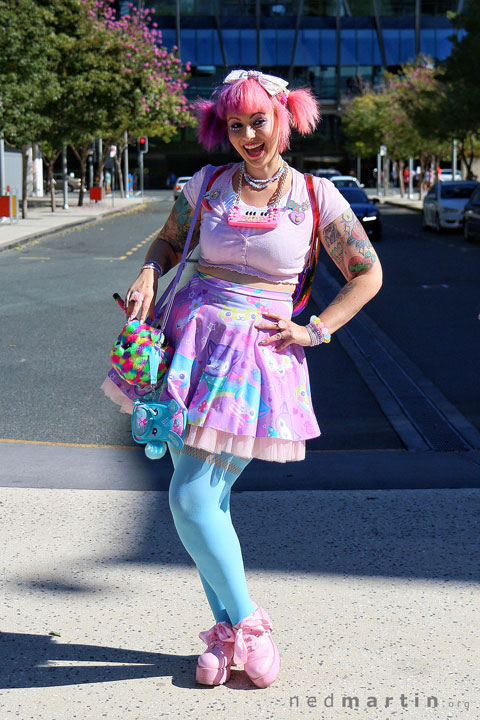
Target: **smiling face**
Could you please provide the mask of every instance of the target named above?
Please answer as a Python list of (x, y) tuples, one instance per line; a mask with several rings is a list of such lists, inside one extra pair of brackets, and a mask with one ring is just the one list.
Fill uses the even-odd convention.
[(227, 117), (228, 136), (230, 141), (245, 162), (248, 172), (260, 177), (265, 173), (274, 173), (278, 168), (280, 164), (278, 149), (278, 131), (273, 108), (266, 111), (250, 113), (240, 113), (232, 114)]

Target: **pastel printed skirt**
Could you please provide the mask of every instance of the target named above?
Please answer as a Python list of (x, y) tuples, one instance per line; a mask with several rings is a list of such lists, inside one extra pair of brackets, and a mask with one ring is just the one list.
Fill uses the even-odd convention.
[[(321, 435), (312, 407), (308, 371), (303, 347), (295, 344), (278, 353), (273, 351), (273, 345), (262, 346), (257, 343), (272, 331), (255, 329), (255, 324), (263, 320), (262, 312), (269, 311), (290, 319), (292, 312), (291, 296), (284, 292), (258, 289), (217, 279), (197, 272), (177, 295), (165, 331), (166, 336), (175, 348), (174, 356), (160, 388), (160, 400), (174, 399), (189, 411), (185, 444), (216, 453), (225, 452), (247, 458), (253, 457), (278, 462), (301, 460), (305, 458), (305, 440)], [(101, 388), (128, 413), (133, 403), (116, 386), (113, 372)]]

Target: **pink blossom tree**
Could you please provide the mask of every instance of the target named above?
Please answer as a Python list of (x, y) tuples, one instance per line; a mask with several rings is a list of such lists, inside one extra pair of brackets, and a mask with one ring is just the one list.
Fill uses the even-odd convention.
[(119, 159), (124, 149), (124, 135), (126, 130), (131, 136), (150, 135), (167, 142), (177, 133), (178, 128), (193, 125), (195, 121), (184, 93), (187, 83), (189, 64), (183, 67), (175, 48), (170, 52), (161, 44), (162, 36), (157, 24), (153, 19), (153, 10), (137, 8), (130, 2), (128, 14), (120, 18), (116, 17), (110, 0), (82, 0), (88, 7), (89, 15), (99, 33), (106, 33), (124, 49), (119, 70), (122, 92), (115, 107), (109, 117), (109, 121), (102, 131), (104, 139), (104, 156), (101, 160), (101, 173), (110, 145), (116, 145), (118, 149), (116, 158), (118, 174), (121, 179), (121, 168)]

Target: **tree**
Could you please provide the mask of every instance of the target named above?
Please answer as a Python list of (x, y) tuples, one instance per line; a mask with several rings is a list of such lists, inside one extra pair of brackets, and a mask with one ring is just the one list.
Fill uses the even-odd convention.
[[(155, 135), (167, 142), (176, 132), (179, 126), (194, 123), (183, 91), (187, 75), (175, 53), (169, 53), (160, 45), (161, 35), (148, 11), (132, 11), (128, 17), (117, 19), (111, 0), (18, 0), (13, 9), (8, 0), (0, 0), (0, 21), (5, 29), (0, 38), (0, 54), (2, 61), (0, 72), (0, 131), (11, 145), (21, 148), (24, 154), (24, 215), (26, 210), (26, 153), (28, 144), (41, 140), (52, 188), (53, 166), (64, 144), (71, 145), (78, 159), (81, 170), (81, 187), (78, 204), (83, 204), (83, 188), (86, 180), (87, 158), (93, 140), (99, 136), (105, 138), (104, 148), (107, 155), (110, 143), (122, 148), (124, 132)], [(56, 207), (52, 190), (52, 210)]]
[(419, 158), (423, 173), (428, 163), (433, 161), (436, 167), (438, 158), (445, 157), (448, 152), (449, 137), (444, 125), (439, 120), (443, 89), (437, 77), (437, 72), (429, 59), (420, 56), (415, 63), (409, 63), (402, 66), (398, 74), (384, 73), (385, 83), (380, 89), (367, 91), (347, 105), (343, 122), (349, 150), (363, 157), (370, 156), (377, 153), (380, 145), (386, 145), (389, 157), (398, 163), (400, 188), (403, 195), (403, 170), (405, 162), (409, 157)]
[[(459, 154), (466, 166), (469, 178), (473, 177), (472, 168), (473, 160), (478, 151), (478, 136), (480, 132), (480, 92), (478, 80), (478, 68), (480, 60), (480, 7), (478, 3), (470, 2), (463, 13), (448, 13), (449, 18), (456, 28), (456, 32), (452, 37), (452, 52), (444, 63), (444, 73), (439, 77), (444, 86), (444, 100), (441, 113), (451, 138), (456, 137), (459, 142)], [(467, 34), (459, 33), (463, 28)]]
[(191, 113), (184, 93), (189, 65), (184, 70), (176, 52), (168, 52), (161, 44), (161, 32), (148, 9), (139, 10), (131, 5), (129, 14), (118, 19), (113, 11), (111, 0), (96, 0), (90, 10), (90, 15), (102, 32), (107, 31), (120, 42), (123, 52), (119, 69), (125, 90), (113, 108), (103, 135), (106, 139), (106, 148), (113, 143), (117, 148), (116, 160), (118, 174), (121, 179), (120, 157), (125, 147), (124, 140), (125, 130), (134, 136), (151, 135), (167, 143), (176, 134), (179, 127), (193, 125), (195, 121)]
[(52, 71), (49, 38), (49, 27), (52, 17), (51, 10), (29, 0), (18, 0), (14, 4), (4, 0), (0, 0), (0, 25), (3, 29), (0, 38), (0, 133), (8, 144), (21, 150), (23, 163), (22, 196), (22, 218), (27, 216), (27, 150), (29, 145), (38, 139), (48, 122), (46, 108), (58, 92), (58, 79)]

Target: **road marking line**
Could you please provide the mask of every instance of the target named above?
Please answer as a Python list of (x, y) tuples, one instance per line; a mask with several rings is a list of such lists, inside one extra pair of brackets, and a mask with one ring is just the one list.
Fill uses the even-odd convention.
[(0, 443), (44, 445), (46, 446), (84, 448), (107, 449), (119, 449), (134, 450), (139, 449), (135, 446), (111, 445), (88, 444), (76, 443), (67, 443), (48, 441), (39, 441), (15, 439), (4, 438), (0, 438)]
[(29, 260), (50, 260), (50, 257), (41, 257), (29, 256), (22, 255), (18, 256), (18, 259)]
[(105, 260), (109, 261), (116, 260), (124, 260), (138, 250), (145, 244), (157, 236), (161, 228), (159, 228), (153, 232), (147, 237), (138, 244), (132, 248), (123, 255), (119, 257), (95, 257), (94, 260)]

